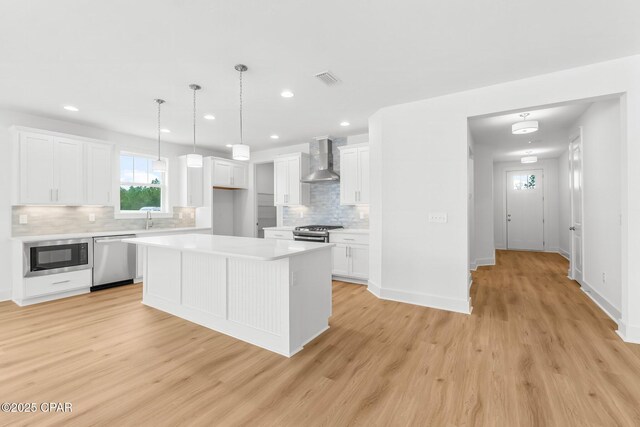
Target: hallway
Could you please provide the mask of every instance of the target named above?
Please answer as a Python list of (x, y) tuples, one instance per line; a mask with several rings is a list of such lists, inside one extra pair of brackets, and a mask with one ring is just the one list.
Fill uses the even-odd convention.
[(496, 251), (496, 266), (478, 268), (473, 274), (472, 299), (474, 308), (473, 316), (479, 316), (479, 335), (491, 343), (494, 386), (496, 393), (503, 393), (506, 400), (517, 399), (516, 409), (503, 408), (505, 418), (501, 417), (497, 411), (494, 415), (505, 420), (511, 419), (525, 425), (640, 425), (640, 409), (637, 404), (640, 399), (640, 345), (626, 344), (616, 334), (616, 324), (582, 291), (577, 283), (567, 278), (568, 261), (558, 254), (538, 252)]

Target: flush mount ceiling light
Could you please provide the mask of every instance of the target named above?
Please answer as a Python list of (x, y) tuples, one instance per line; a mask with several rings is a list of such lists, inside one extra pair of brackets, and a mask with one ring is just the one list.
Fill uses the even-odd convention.
[(274, 134), (270, 136), (270, 138), (275, 140), (279, 139), (279, 136), (275, 134)]
[(74, 112), (78, 112), (79, 110), (78, 108), (72, 105), (65, 105), (63, 108), (68, 111)]
[(350, 123), (347, 121), (342, 121), (340, 124), (340, 126), (345, 127), (350, 126)]
[(281, 96), (284, 98), (290, 98), (294, 96), (293, 92), (292, 92), (288, 90), (285, 90), (281, 92)]
[(234, 160), (246, 161), (250, 160), (250, 147), (243, 143), (243, 79), (242, 81), (243, 72), (247, 71), (248, 67), (243, 64), (238, 64), (234, 67), (239, 73), (239, 103), (240, 107), (239, 111), (240, 137), (240, 144), (234, 144), (232, 150), (232, 156)]
[(233, 146), (233, 144), (226, 144), (225, 146), (228, 148), (232, 148)]
[(527, 121), (526, 118), (531, 114), (527, 113), (523, 113), (519, 115), (524, 119), (520, 122), (517, 122), (512, 125), (512, 134), (525, 134), (532, 133), (538, 131), (538, 121), (531, 120)]
[(170, 130), (166, 128), (162, 128), (161, 130), (160, 128), (160, 132), (165, 133), (171, 133), (171, 131)]
[(196, 84), (192, 84), (188, 86), (193, 92), (193, 153), (189, 153), (186, 158), (187, 167), (194, 168), (203, 168), (203, 159), (202, 155), (196, 153), (196, 92), (202, 88)]
[(154, 100), (157, 104), (157, 125), (158, 131), (157, 135), (158, 147), (158, 155), (157, 160), (154, 160), (152, 164), (152, 170), (156, 172), (166, 172), (167, 168), (166, 162), (160, 158), (161, 134), (163, 130), (161, 128), (161, 106), (165, 101), (162, 99), (156, 99)]
[(215, 116), (212, 114), (205, 114), (203, 117), (204, 119), (209, 120), (215, 120)]
[(537, 161), (537, 156), (527, 156), (521, 158), (521, 163), (525, 164), (532, 163), (536, 163)]

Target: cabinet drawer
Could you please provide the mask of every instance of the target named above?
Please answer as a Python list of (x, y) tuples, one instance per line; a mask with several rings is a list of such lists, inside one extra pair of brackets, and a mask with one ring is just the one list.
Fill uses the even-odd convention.
[(92, 269), (88, 269), (71, 272), (26, 278), (24, 282), (25, 290), (25, 297), (33, 297), (50, 294), (63, 292), (76, 289), (85, 288), (90, 288), (92, 283)]
[(369, 234), (362, 234), (334, 233), (330, 233), (330, 239), (329, 239), (331, 243), (359, 244), (363, 244), (367, 245), (369, 242)]
[(293, 240), (293, 232), (289, 230), (264, 230), (264, 237), (267, 239), (276, 239)]

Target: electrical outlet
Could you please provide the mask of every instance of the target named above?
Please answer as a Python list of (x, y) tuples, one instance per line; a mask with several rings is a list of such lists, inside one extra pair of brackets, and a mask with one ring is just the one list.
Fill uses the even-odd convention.
[(195, 217), (195, 213), (192, 211), (190, 214), (191, 219), (194, 219)]
[(23, 224), (28, 224), (28, 216), (26, 214), (22, 214), (20, 215), (19, 216), (19, 224), (25, 225)]
[(89, 218), (89, 222), (95, 222), (95, 215), (94, 213), (90, 213), (88, 216)]
[(428, 221), (431, 223), (447, 223), (448, 219), (447, 213), (443, 213), (439, 212), (437, 213), (429, 213), (428, 216)]
[(304, 218), (304, 212), (301, 211), (299, 214), (299, 218)]
[(180, 218), (178, 219), (183, 219), (183, 214), (181, 211), (178, 216)]

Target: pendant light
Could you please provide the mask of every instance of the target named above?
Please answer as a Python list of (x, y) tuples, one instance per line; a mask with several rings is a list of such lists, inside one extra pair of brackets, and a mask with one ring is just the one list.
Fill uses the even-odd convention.
[(161, 137), (161, 106), (165, 101), (162, 99), (156, 99), (154, 100), (157, 104), (157, 123), (158, 131), (157, 135), (158, 145), (158, 155), (157, 160), (154, 160), (152, 164), (152, 170), (155, 172), (167, 172), (167, 166), (165, 161), (161, 159), (160, 155)]
[(532, 133), (538, 131), (538, 121), (531, 120), (527, 121), (526, 118), (531, 114), (527, 113), (523, 113), (519, 115), (522, 117), (523, 121), (512, 124), (512, 134), (525, 134)]
[(202, 88), (196, 84), (192, 84), (188, 86), (193, 92), (193, 153), (187, 154), (186, 159), (187, 167), (194, 168), (203, 168), (203, 158), (201, 154), (196, 154), (196, 92)]
[(250, 160), (250, 146), (243, 144), (243, 100), (242, 96), (243, 94), (242, 78), (243, 72), (247, 71), (247, 65), (239, 64), (234, 67), (239, 73), (240, 103), (240, 143), (233, 145), (232, 150), (232, 156), (234, 160), (246, 161)]

